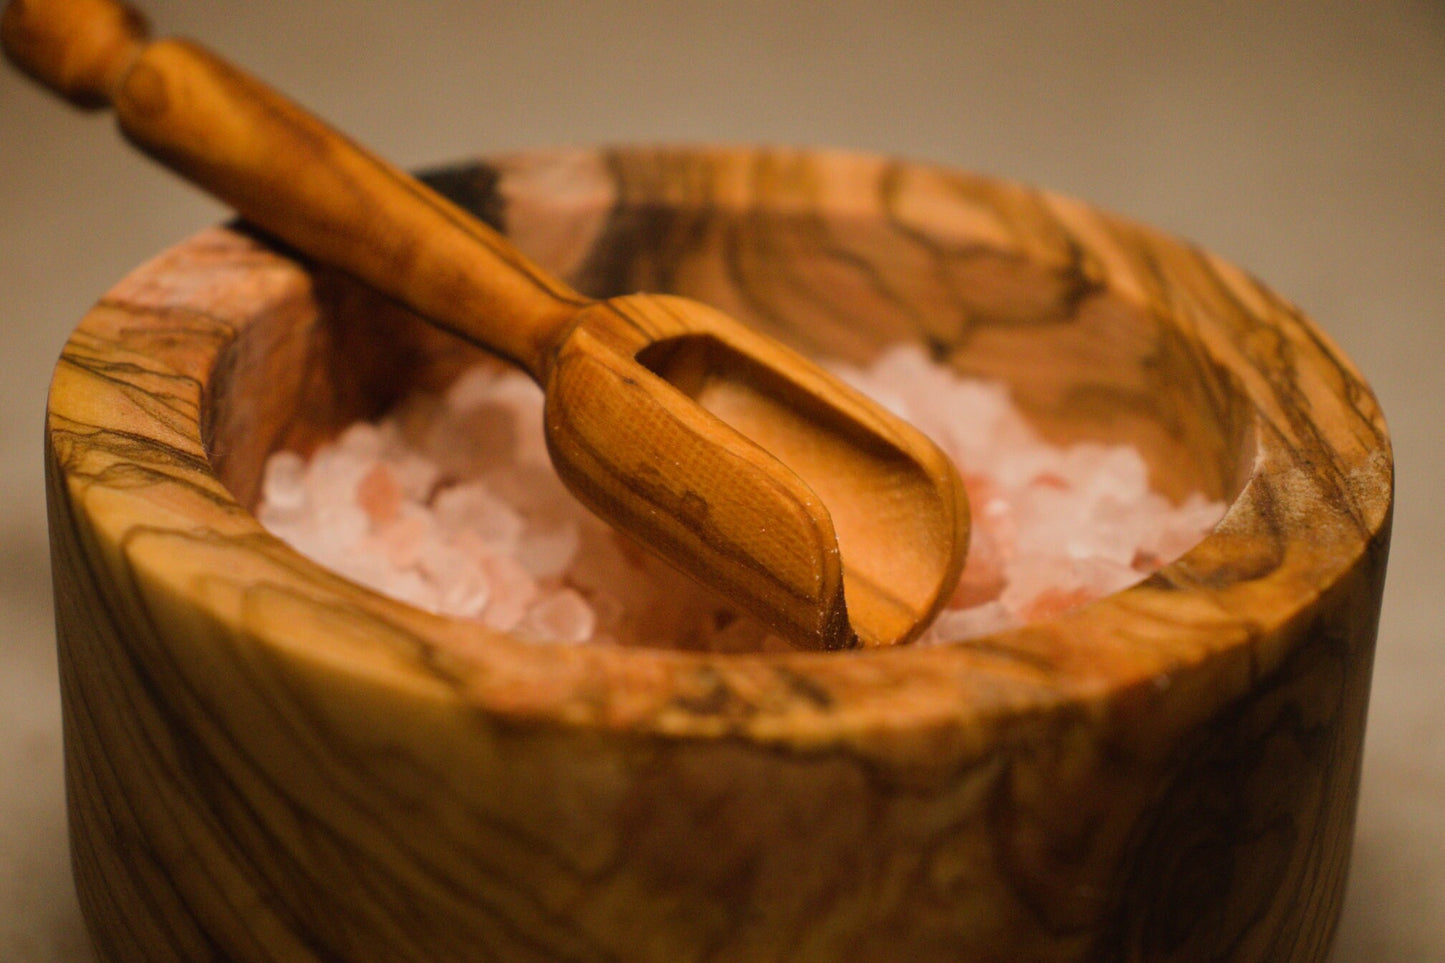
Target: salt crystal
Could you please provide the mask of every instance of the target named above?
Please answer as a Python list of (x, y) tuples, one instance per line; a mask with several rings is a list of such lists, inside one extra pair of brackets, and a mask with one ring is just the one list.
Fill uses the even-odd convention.
[(486, 485), (479, 482), (469, 482), (444, 489), (437, 494), (432, 505), (438, 526), (453, 538), (463, 531), (474, 537), (490, 552), (503, 555), (515, 552), (525, 526), (523, 518), (507, 502), (493, 494)]
[(438, 609), (442, 614), (461, 617), (479, 618), (486, 609), (492, 597), (492, 585), (486, 574), (478, 566), (466, 565), (458, 568), (439, 580), (440, 594)]
[(480, 554), (469, 546), (463, 547), (433, 539), (426, 545), (416, 561), (416, 570), (436, 586), (439, 594), (438, 610), (444, 614), (475, 618), (480, 617), (490, 603), (493, 593), (493, 582), (487, 570), (487, 556)]
[(306, 488), (311, 501), (320, 506), (353, 501), (356, 486), (374, 464), (374, 460), (353, 450), (331, 445), (318, 448), (311, 459), (306, 476)]
[(1071, 592), (1083, 585), (1083, 571), (1081, 561), (1057, 554), (1035, 552), (1016, 556), (1007, 567), (1007, 583), (998, 600), (1015, 613), (1020, 612), (1032, 604), (1037, 597), (1046, 592), (1055, 591)]
[(327, 544), (321, 548), (325, 563), (339, 574), (379, 592), (390, 595), (427, 609), (433, 608), (435, 592), (413, 574), (399, 571), (390, 566), (382, 556), (362, 551), (337, 551), (335, 544)]
[(983, 604), (998, 598), (1007, 584), (1006, 560), (996, 538), (988, 528), (975, 524), (971, 530), (968, 550), (963, 571), (948, 604), (949, 608), (967, 608)]
[[(467, 371), (442, 395), (416, 392), (376, 424), (358, 423), (315, 451), (309, 464), (293, 452), (275, 452), (264, 468), (257, 517), (276, 535), (337, 573), (417, 606), (537, 640), (667, 645), (723, 651), (786, 651), (792, 646), (587, 513), (566, 490), (546, 459), (540, 390), (516, 370), (490, 364)], [(920, 644), (945, 644), (1012, 627), (1032, 618), (1052, 618), (1126, 586), (1187, 550), (1218, 520), (1224, 506), (1195, 493), (1176, 506), (1148, 487), (1148, 467), (1135, 449), (1089, 442), (1060, 447), (1044, 442), (999, 384), (960, 378), (914, 345), (889, 347), (867, 368), (838, 368), (841, 378), (918, 424), (963, 468), (973, 522), (970, 551), (958, 586)]]
[(489, 627), (499, 631), (509, 631), (516, 627), (525, 616), (537, 594), (537, 585), (528, 572), (510, 556), (492, 556), (485, 560), (484, 570), (491, 586), (491, 598), (482, 613), (482, 622)]
[(414, 566), (428, 545), (435, 540), (435, 522), (432, 513), (412, 504), (405, 504), (392, 522), (383, 526), (361, 544), (366, 551), (381, 554), (395, 569), (406, 569)]
[(881, 390), (876, 383), (872, 373), (850, 367), (840, 367), (833, 372), (841, 381), (867, 396), (894, 415), (905, 420), (911, 420), (912, 414), (909, 403), (902, 394)]
[(544, 397), (539, 387), (529, 378), (519, 372), (509, 371), (497, 380), (493, 394), (493, 401), (501, 406), (509, 413), (515, 439), (515, 460), (518, 465), (544, 467), (550, 474), (550, 459), (547, 452), (543, 424)]
[(1084, 604), (1096, 596), (1087, 589), (1081, 586), (1070, 588), (1051, 587), (1041, 592), (1020, 608), (1023, 621), (1033, 621), (1056, 617)]
[(579, 541), (579, 529), (575, 523), (564, 522), (547, 528), (531, 528), (524, 533), (516, 550), (516, 558), (534, 577), (540, 580), (559, 578), (570, 567), (577, 552)]
[(323, 544), (328, 555), (344, 555), (369, 532), (370, 522), (365, 512), (352, 500), (318, 500), (311, 527)]
[(1000, 601), (995, 600), (977, 606), (946, 610), (940, 614), (928, 631), (925, 642), (940, 643), (964, 640), (1008, 628), (1018, 623), (1016, 614)]
[(356, 494), (357, 502), (375, 526), (383, 525), (396, 519), (406, 495), (390, 467), (382, 462), (378, 462), (359, 480)]
[(1136, 448), (1119, 445), (1107, 446), (1097, 443), (1085, 442), (1062, 449), (1060, 472), (1086, 500), (1107, 496), (1126, 503), (1133, 503), (1150, 492), (1147, 466)]
[(579, 593), (571, 589), (562, 589), (546, 595), (534, 604), (517, 627), (518, 634), (544, 641), (571, 643), (584, 642), (592, 636), (595, 626), (595, 617), (592, 609)]
[(324, 541), (315, 534), (313, 520), (309, 518), (299, 523), (288, 520), (279, 524), (267, 517), (271, 514), (270, 506), (263, 504), (258, 511), (258, 518), (274, 536), (282, 540), (299, 553), (324, 564), (326, 560), (321, 556), (324, 549)]
[(386, 580), (378, 586), (379, 590), (400, 600), (429, 611), (439, 612), (439, 593), (435, 585), (414, 571), (404, 571), (397, 573), (391, 573)]
[(263, 472), (262, 489), (263, 504), (276, 511), (287, 513), (301, 510), (306, 503), (305, 479), (307, 468), (306, 461), (298, 454), (288, 451), (278, 451), (268, 458)]
[(409, 450), (404, 450), (397, 453), (388, 463), (393, 475), (401, 487), (406, 498), (416, 502), (426, 501), (434, 489), (440, 473), (435, 463)]
[(382, 431), (378, 425), (368, 422), (360, 421), (352, 424), (337, 437), (334, 443), (335, 448), (368, 461), (378, 458), (381, 454), (384, 442)]
[(436, 464), (439, 475), (453, 479), (473, 478), (486, 471), (515, 463), (519, 447), (514, 420), (509, 410), (498, 404), (484, 404), (460, 411), (445, 410), (434, 424), (427, 438), (424, 453)]
[(499, 379), (503, 376), (505, 369), (499, 365), (479, 364), (468, 369), (459, 375), (445, 391), (443, 397), (446, 407), (456, 411), (462, 411), (491, 403)]
[(1222, 506), (1207, 499), (1198, 493), (1192, 493), (1178, 506), (1160, 510), (1168, 513), (1169, 522), (1157, 524), (1143, 534), (1140, 540), (1141, 552), (1161, 563), (1170, 561), (1182, 555), (1198, 542), (1198, 534), (1211, 528), (1220, 518)]
[(544, 399), (541, 390), (530, 378), (512, 369), (481, 367), (459, 377), (446, 394), (446, 410), (438, 419), (429, 438), (428, 452), (441, 463), (444, 472), (459, 477), (470, 477), (496, 467), (529, 465), (549, 467), (542, 425)]
[(497, 496), (520, 511), (526, 513), (542, 513), (554, 516), (575, 515), (582, 510), (550, 465), (526, 465), (518, 464), (485, 473), (482, 479)]

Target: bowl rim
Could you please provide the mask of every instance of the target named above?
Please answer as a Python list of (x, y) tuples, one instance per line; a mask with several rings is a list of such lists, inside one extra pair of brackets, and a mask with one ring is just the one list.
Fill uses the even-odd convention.
[[(308, 269), (257, 238), (227, 226), (204, 230), (133, 270), (82, 319), (65, 347), (50, 391), (46, 435), (55, 497), (76, 521), (133, 586), (252, 646), (402, 697), (448, 700), (501, 718), (682, 737), (730, 737), (817, 747), (883, 730), (931, 731), (1136, 692), (1163, 691), (1211, 660), (1233, 659), (1255, 676), (1276, 665), (1313, 607), (1387, 540), (1394, 470), (1384, 420), (1370, 389), (1337, 347), (1300, 312), (1240, 269), (1183, 241), (1052, 192), (932, 165), (848, 151), (713, 145), (544, 149), (495, 155), (479, 160), (501, 172), (566, 161), (596, 149), (611, 157), (702, 159), (741, 178), (758, 164), (800, 159), (832, 167), (842, 179), (915, 176), (920, 190), (966, 178), (1068, 231), (1096, 257), (1111, 292), (1183, 326), (1236, 378), (1254, 410), (1256, 451), (1252, 473), (1214, 531), (1190, 551), (1141, 583), (1058, 617), (966, 642), (851, 653), (719, 654), (533, 643), (417, 610), (333, 574), (267, 533), (210, 470), (199, 413), (222, 346), (275, 299), (309, 295)], [(181, 451), (187, 460), (169, 476), (140, 486), (117, 469), (125, 455), (111, 457), (104, 472), (75, 453), (77, 425), (126, 434), (149, 470)], [(147, 327), (173, 350), (178, 340), (210, 358), (209, 368), (138, 355), (133, 334)], [(285, 621), (258, 619), (247, 613), (283, 598)], [(136, 399), (164, 382), (167, 404), (147, 406)], [(216, 311), (251, 297), (250, 308)]]

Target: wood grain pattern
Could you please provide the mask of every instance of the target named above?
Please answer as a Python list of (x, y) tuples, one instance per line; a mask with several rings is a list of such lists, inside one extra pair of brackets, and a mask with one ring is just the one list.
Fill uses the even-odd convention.
[(962, 571), (969, 533), (968, 505), (961, 480), (946, 456), (916, 429), (788, 349), (697, 301), (642, 293), (593, 302), (535, 263), (496, 231), (232, 64), (188, 40), (149, 41), (142, 18), (118, 0), (13, 0), (0, 23), (5, 54), (42, 83), (71, 100), (110, 104), (127, 139), (305, 257), (342, 270), (441, 327), (524, 368), (546, 393), (546, 448), (560, 478), (584, 505), (802, 650), (903, 644), (920, 634), (947, 601)]
[(1058, 619), (962, 644), (835, 653), (719, 656), (646, 649), (533, 645), (392, 603), (317, 567), (261, 531), (250, 513), (262, 457), (279, 444), (306, 445), (413, 385), (443, 384), (477, 354), (338, 276), (309, 269), (241, 232), (216, 228), (162, 255), (112, 290), (77, 328), (56, 371), (46, 431), (75, 873), (89, 926), (104, 960), (946, 961), (1326, 960), (1347, 870), (1372, 654), (1392, 508), (1391, 452), (1381, 413), (1360, 376), (1308, 319), (1244, 273), (1197, 249), (1077, 203), (1023, 187), (881, 158), (779, 150), (622, 149), (528, 154), (450, 169), (434, 177), (590, 297), (644, 288), (696, 296), (805, 351), (861, 358), (891, 340), (918, 339), (962, 370), (1004, 378), (1050, 436), (1134, 440), (1167, 492), (1200, 488), (1231, 503), (1215, 534), (1146, 582)]

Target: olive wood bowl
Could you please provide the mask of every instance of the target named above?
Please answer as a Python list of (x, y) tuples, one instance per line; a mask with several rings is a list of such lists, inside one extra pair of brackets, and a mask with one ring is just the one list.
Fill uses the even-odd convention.
[(534, 152), (439, 170), (429, 180), (592, 297), (646, 290), (693, 295), (811, 354), (860, 361), (890, 342), (915, 339), (961, 371), (1004, 380), (1046, 437), (1133, 442), (1168, 495), (1200, 490), (1230, 505), (1213, 534), (1144, 582), (1050, 621), (961, 643), (844, 653), (730, 654), (530, 643), (388, 600), (316, 565), (265, 532), (252, 514), (264, 457), (281, 446), (305, 449), (416, 387), (441, 385), (482, 356), (339, 275), (312, 267), (241, 227), (213, 228), (164, 253), (123, 280), (79, 323), (54, 373), (46, 438), (73, 866), (88, 929), (105, 961), (534, 961), (1325, 960), (1346, 880), (1392, 500), (1391, 448), (1377, 402), (1349, 362), (1299, 311), (1226, 262), (1149, 229), (1038, 190), (890, 159), (805, 150), (629, 149)]

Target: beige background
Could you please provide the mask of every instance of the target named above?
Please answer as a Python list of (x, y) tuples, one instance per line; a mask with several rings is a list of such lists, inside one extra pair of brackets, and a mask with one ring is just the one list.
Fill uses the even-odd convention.
[[(1345, 347), (1380, 394), (1395, 439), (1399, 471), (1396, 535), (1381, 632), (1354, 867), (1336, 959), (1351, 962), (1445, 960), (1445, 658), (1445, 565), (1445, 462), (1439, 437), (1445, 398), (1445, 11), (1435, 0), (1258, 4), (1123, 2), (732, 3), (542, 2), (149, 1), (145, 6), (167, 31), (202, 37), (406, 166), (454, 159), (491, 149), (607, 141), (745, 141), (845, 146), (946, 162), (1048, 185), (1185, 235), (1244, 265), (1303, 306)], [(88, 961), (66, 863), (58, 707), (43, 514), (40, 433), (48, 371), (71, 325), (128, 267), (223, 215), (220, 209), (121, 147), (106, 120), (75, 115), (5, 71), (0, 76), (0, 588), (0, 961)]]

